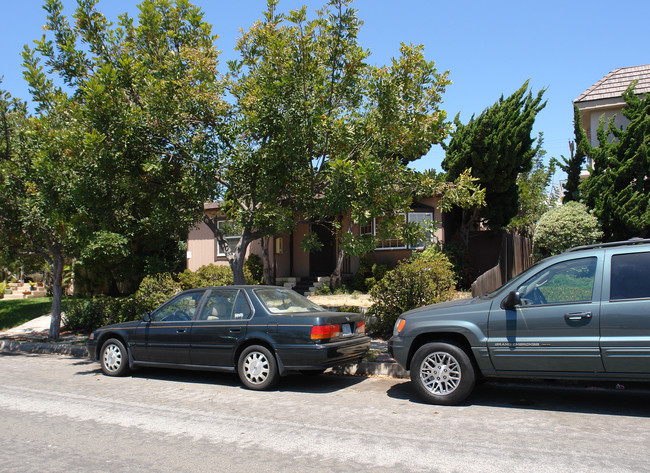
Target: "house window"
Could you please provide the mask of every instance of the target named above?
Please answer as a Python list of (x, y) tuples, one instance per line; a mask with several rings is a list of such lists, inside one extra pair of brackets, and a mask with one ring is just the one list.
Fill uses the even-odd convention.
[[(237, 235), (238, 229), (234, 226), (225, 220), (217, 221), (217, 227), (222, 233), (228, 244), (231, 249), (235, 247), (238, 243), (241, 237), (238, 233)], [(226, 256), (225, 249), (219, 240), (217, 240), (217, 256), (221, 257)]]
[(359, 229), (360, 233), (360, 235), (375, 235), (375, 219), (373, 218), (365, 225), (361, 225)]
[[(404, 241), (398, 238), (391, 238), (384, 240), (380, 240), (376, 249), (379, 250), (404, 249), (412, 249), (423, 248), (427, 242), (433, 241), (433, 235), (431, 227), (433, 220), (433, 212), (408, 212), (408, 223), (417, 223), (425, 229), (425, 236), (423, 240), (418, 242), (414, 245), (407, 246)], [(373, 234), (377, 235), (375, 222), (373, 220)], [(402, 214), (402, 218), (404, 218), (404, 214)]]

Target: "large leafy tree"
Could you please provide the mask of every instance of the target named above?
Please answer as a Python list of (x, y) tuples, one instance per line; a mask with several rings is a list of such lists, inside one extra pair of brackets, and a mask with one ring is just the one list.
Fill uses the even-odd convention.
[[(236, 99), (232, 147), (219, 180), (226, 190), (224, 207), (228, 217), (238, 226), (241, 237), (236, 247), (227, 250), (236, 281), (246, 245), (257, 237), (292, 227), (296, 215), (307, 221), (333, 223), (342, 251), (357, 254), (368, 244), (352, 234), (353, 223), (364, 223), (376, 216), (395, 216), (411, 202), (410, 173), (404, 165), (421, 156), (446, 136), (449, 128), (439, 104), (448, 81), (446, 73), (438, 73), (433, 63), (425, 60), (421, 46), (402, 46), (401, 55), (386, 67), (372, 67), (365, 62), (369, 54), (357, 42), (360, 22), (348, 1), (332, 0), (309, 21), (305, 8), (285, 14), (276, 12), (277, 1), (269, 1), (269, 7), (263, 18), (243, 34), (238, 46), (242, 59), (230, 64), (231, 94)], [(206, 220), (223, 244), (228, 244), (213, 217)], [(320, 243), (313, 233), (306, 238), (307, 249), (316, 251)]]
[(539, 145), (531, 135), (532, 130), (537, 113), (547, 104), (542, 101), (543, 89), (534, 96), (528, 89), (528, 80), (521, 88), (507, 98), (501, 97), (495, 104), (485, 110), (477, 117), (473, 116), (467, 124), (461, 124), (458, 114), (455, 119), (455, 130), (449, 143), (445, 148), (446, 154), (441, 166), (449, 173), (450, 179), (455, 179), (465, 170), (471, 168), (473, 176), (479, 179), (480, 185), (486, 189), (485, 207), (464, 212), (460, 226), (461, 232), (466, 241), (471, 228), (480, 221), (492, 228), (501, 228), (507, 225), (519, 210), (519, 200), (517, 179), (520, 174), (529, 172), (533, 164), (533, 159), (539, 150)]
[(15, 254), (38, 254), (51, 266), (53, 278), (53, 298), (51, 324), (49, 334), (49, 339), (58, 339), (60, 329), (63, 269), (65, 260), (77, 243), (75, 238), (76, 212), (73, 198), (78, 181), (73, 171), (75, 159), (70, 151), (80, 138), (75, 128), (68, 125), (74, 121), (78, 110), (62, 96), (52, 96), (48, 104), (48, 114), (34, 118), (28, 118), (25, 104), (13, 99), (5, 91), (0, 96), (0, 114), (2, 125), (0, 164), (0, 235), (5, 251), (9, 250)]
[(184, 240), (204, 200), (214, 196), (214, 159), (219, 147), (218, 132), (225, 109), (222, 84), (216, 72), (217, 58), (213, 36), (199, 9), (182, 0), (174, 4), (164, 0), (146, 1), (141, 4), (137, 21), (124, 13), (114, 26), (95, 8), (96, 0), (79, 0), (72, 25), (64, 15), (60, 0), (48, 0), (44, 7), (47, 12), (46, 35), (36, 42), (34, 49), (24, 48), (25, 73), (39, 116), (48, 116), (54, 97), (62, 97), (78, 110), (73, 125), (79, 132), (79, 139), (68, 152), (74, 155), (74, 161), (66, 171), (73, 172), (79, 184), (72, 195), (76, 208), (75, 229), (79, 242), (76, 254), (94, 280), (95, 288), (116, 293), (132, 290), (144, 274), (171, 268), (178, 260), (179, 241)]
[(650, 237), (650, 157), (648, 151), (650, 144), (650, 100), (645, 96), (641, 97), (634, 94), (634, 83), (623, 95), (626, 105), (621, 112), (631, 122), (624, 128), (616, 128), (612, 121), (607, 125), (602, 121), (597, 132), (599, 147), (589, 148), (588, 153), (594, 163), (590, 177), (582, 184), (583, 198), (588, 207), (592, 209), (602, 225), (605, 240), (620, 240), (638, 236), (643, 237)]

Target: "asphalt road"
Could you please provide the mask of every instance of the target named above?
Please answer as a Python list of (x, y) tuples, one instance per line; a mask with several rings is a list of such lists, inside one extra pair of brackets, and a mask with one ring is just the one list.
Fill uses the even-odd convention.
[(80, 359), (48, 355), (0, 353), (0, 472), (254, 472), (361, 471), (384, 472), (407, 471), (448, 472), (650, 472), (650, 391), (528, 386), (489, 383), (481, 386), (465, 405), (456, 407), (433, 406), (420, 403), (406, 380), (347, 377), (327, 375), (313, 377), (297, 376), (284, 378), (275, 392), (254, 392), (242, 389), (235, 375), (144, 369), (126, 378), (103, 377), (97, 364)]

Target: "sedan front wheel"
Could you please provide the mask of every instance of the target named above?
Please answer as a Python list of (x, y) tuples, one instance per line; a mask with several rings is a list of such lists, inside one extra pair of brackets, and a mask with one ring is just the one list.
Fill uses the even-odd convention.
[(435, 342), (424, 345), (417, 350), (411, 362), (411, 379), (419, 395), (427, 402), (434, 404), (453, 405), (462, 402), (473, 390), (476, 378), (475, 369), (467, 353), (462, 348), (449, 343)]
[(127, 349), (121, 341), (117, 339), (108, 339), (103, 345), (101, 351), (101, 365), (103, 373), (109, 376), (123, 376), (129, 371), (129, 365)]

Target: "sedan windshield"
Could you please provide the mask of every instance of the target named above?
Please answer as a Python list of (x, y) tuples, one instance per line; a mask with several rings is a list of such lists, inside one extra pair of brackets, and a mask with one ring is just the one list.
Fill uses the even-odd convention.
[(275, 314), (314, 312), (322, 312), (326, 310), (318, 305), (313, 303), (304, 297), (294, 291), (280, 288), (266, 288), (253, 290), (270, 313)]

